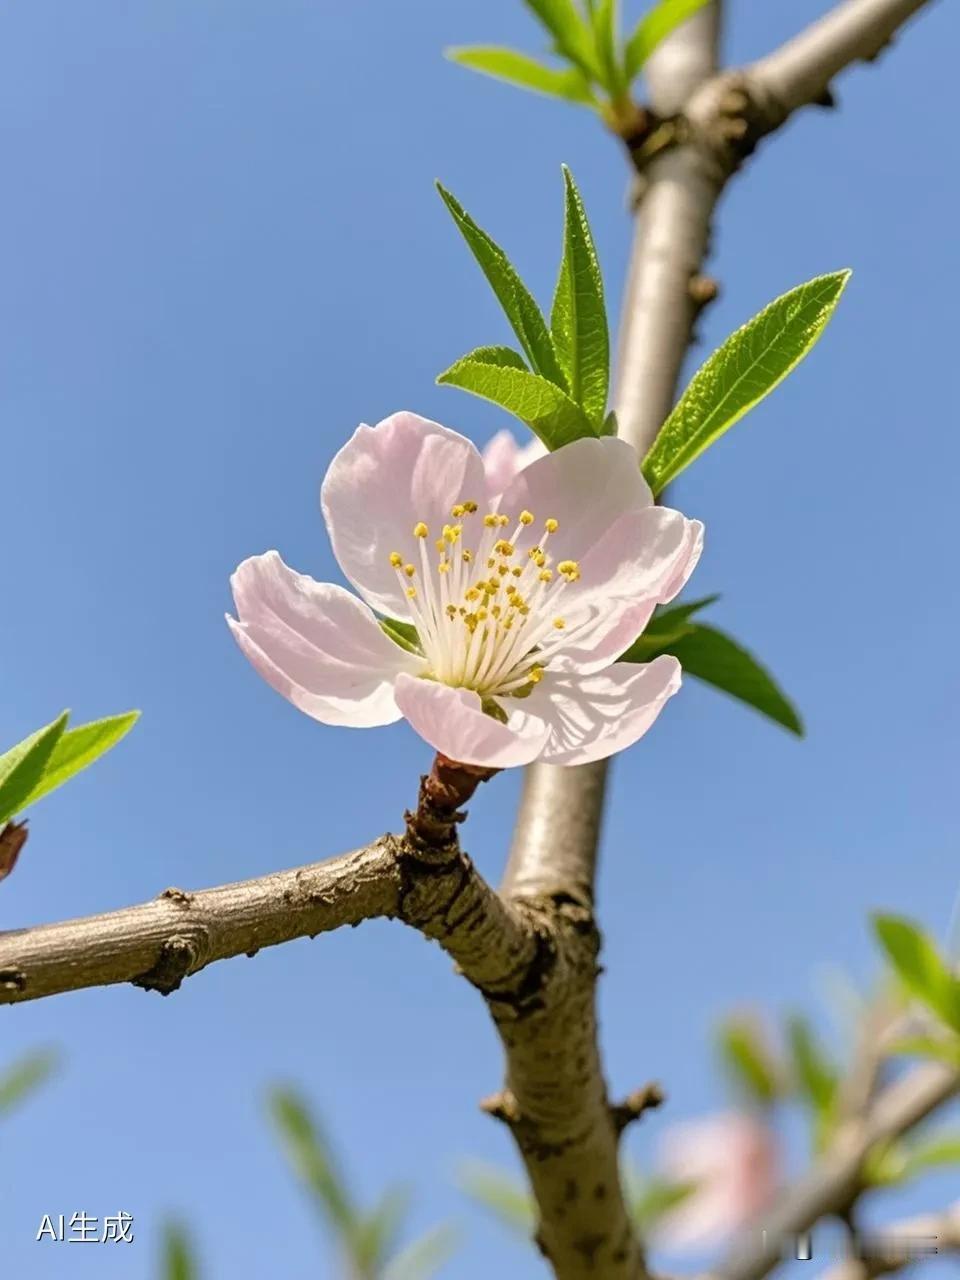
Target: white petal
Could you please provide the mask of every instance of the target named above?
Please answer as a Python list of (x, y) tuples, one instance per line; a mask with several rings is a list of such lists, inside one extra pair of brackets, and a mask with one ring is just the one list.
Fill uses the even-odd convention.
[(416, 414), (401, 411), (373, 426), (361, 425), (332, 461), (321, 490), (321, 503), (333, 548), (343, 572), (373, 608), (399, 619), (410, 619), (408, 601), (388, 558), (394, 550), (419, 568), (419, 544), (412, 531), (418, 522), (426, 522), (432, 540), (440, 535), (442, 524), (451, 520), (450, 507), (466, 499), (483, 503), (487, 487), (480, 456), (474, 445), (463, 436)]
[[(506, 724), (482, 712), (480, 696), (471, 690), (452, 687), (430, 680), (401, 675), (397, 681), (395, 692), (397, 704), (414, 729), (436, 750), (453, 760), (463, 763), (501, 768), (528, 764), (539, 756), (549, 731), (548, 726), (525, 709), (511, 709)], [(504, 703), (518, 701), (504, 699)]]
[(393, 696), (393, 684), (399, 673), (423, 670), (423, 660), (399, 647), (385, 635), (369, 609), (348, 591), (334, 584), (319, 583), (286, 567), (276, 550), (244, 561), (231, 578), (238, 619), (226, 618), (242, 651), (267, 682), (302, 711), (323, 723), (363, 727), (392, 723), (401, 717)]

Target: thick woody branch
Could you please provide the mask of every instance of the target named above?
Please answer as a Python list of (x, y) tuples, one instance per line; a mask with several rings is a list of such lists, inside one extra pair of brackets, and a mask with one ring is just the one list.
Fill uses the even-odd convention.
[(926, 1257), (960, 1253), (960, 1202), (941, 1213), (919, 1216), (887, 1226), (863, 1240), (858, 1251), (861, 1255), (843, 1260), (822, 1274), (818, 1280), (873, 1280), (901, 1272)]
[(829, 1151), (811, 1171), (784, 1195), (764, 1222), (765, 1234), (739, 1250), (715, 1271), (712, 1280), (761, 1280), (779, 1265), (783, 1245), (811, 1228), (821, 1217), (846, 1214), (863, 1191), (862, 1172), (866, 1159), (873, 1150), (912, 1129), (943, 1104), (960, 1093), (960, 1072), (941, 1064), (919, 1065), (879, 1095), (866, 1118), (848, 1123), (839, 1130)]

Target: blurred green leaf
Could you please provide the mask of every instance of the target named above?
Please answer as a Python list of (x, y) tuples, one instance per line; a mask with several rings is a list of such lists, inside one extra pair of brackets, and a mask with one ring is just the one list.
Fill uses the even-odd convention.
[(362, 1215), (354, 1231), (354, 1258), (362, 1275), (376, 1276), (393, 1250), (404, 1218), (410, 1206), (410, 1192), (402, 1186), (387, 1189), (371, 1213)]
[[(492, 288), (535, 372), (563, 390), (568, 390), (568, 382), (561, 369), (552, 337), (537, 303), (524, 284), (502, 249), (471, 218), (451, 193), (438, 183), (436, 188)], [(510, 367), (526, 368), (522, 360)], [(509, 348), (486, 348), (506, 352)]]
[(162, 1234), (162, 1262), (161, 1273), (164, 1280), (199, 1280), (200, 1271), (189, 1235), (181, 1225), (176, 1223), (169, 1223), (164, 1226)]
[(697, 1184), (690, 1182), (677, 1183), (654, 1178), (635, 1179), (629, 1189), (629, 1211), (642, 1236), (648, 1234), (664, 1216), (684, 1202), (697, 1188)]
[(53, 1049), (34, 1052), (22, 1058), (0, 1076), (0, 1116), (8, 1114), (53, 1075), (59, 1063), (59, 1056)]
[(572, 0), (524, 0), (528, 7), (553, 37), (555, 49), (583, 71), (586, 76), (603, 83), (602, 69), (599, 65), (592, 32), (581, 16)]
[(278, 1088), (270, 1091), (269, 1108), (289, 1162), (297, 1175), (310, 1192), (316, 1206), (327, 1219), (352, 1256), (354, 1235), (358, 1220), (348, 1189), (327, 1138), (299, 1095), (289, 1089)]
[(910, 992), (921, 1000), (954, 1031), (960, 1031), (960, 980), (948, 967), (940, 955), (935, 944), (917, 925), (906, 919), (889, 915), (876, 914), (873, 919), (875, 933), (889, 960), (902, 982)]
[(602, 72), (602, 83), (613, 99), (625, 94), (627, 86), (624, 70), (621, 65), (619, 53), (620, 36), (619, 27), (619, 0), (590, 0), (591, 22), (597, 58)]
[(960, 1068), (960, 1042), (954, 1037), (949, 1040), (923, 1036), (902, 1037), (889, 1045), (886, 1051), (891, 1055), (923, 1057), (945, 1062), (949, 1065)]
[(721, 1025), (718, 1037), (719, 1052), (724, 1065), (732, 1079), (751, 1100), (764, 1104), (771, 1104), (781, 1093), (777, 1067), (757, 1029), (744, 1019), (730, 1018)]
[(701, 623), (695, 623), (688, 632), (669, 644), (662, 650), (677, 657), (684, 672), (706, 682), (759, 711), (770, 719), (799, 736), (803, 736), (803, 725), (797, 711), (770, 675), (751, 654), (723, 632)]
[(596, 107), (596, 99), (584, 74), (576, 67), (554, 68), (516, 50), (493, 46), (468, 46), (448, 48), (444, 55), (458, 64), (521, 88), (580, 104)]
[(405, 1249), (388, 1264), (382, 1276), (382, 1280), (429, 1280), (450, 1257), (456, 1245), (456, 1234), (451, 1228), (441, 1226), (433, 1229)]
[(22, 810), (25, 803), (37, 786), (66, 727), (69, 713), (65, 710), (58, 718), (11, 748), (0, 759), (0, 823), (4, 822)]
[(787, 1039), (795, 1084), (801, 1097), (808, 1103), (817, 1120), (816, 1146), (821, 1147), (831, 1126), (839, 1082), (839, 1074), (820, 1047), (808, 1021), (801, 1016), (793, 1016), (787, 1022)]
[(581, 198), (569, 169), (562, 166), (565, 188), (565, 224), (561, 265), (551, 311), (551, 333), (571, 397), (584, 410), (597, 434), (605, 420), (609, 373), (609, 338), (602, 278), (593, 240)]
[(776, 299), (723, 343), (696, 373), (659, 432), (642, 465), (646, 479), (656, 495), (683, 470), (781, 382), (812, 349), (830, 319), (851, 274), (846, 270), (817, 277)]
[(24, 803), (32, 804), (93, 763), (122, 740), (138, 720), (140, 712), (135, 710), (81, 725), (63, 732), (56, 743), (39, 780), (31, 790)]
[(535, 1228), (535, 1212), (532, 1197), (525, 1187), (520, 1186), (499, 1169), (477, 1162), (471, 1162), (462, 1169), (458, 1180), (461, 1188), (465, 1193), (489, 1210), (506, 1226), (527, 1238), (531, 1237)]
[(412, 624), (399, 620), (387, 617), (378, 619), (381, 628), (387, 635), (391, 639), (402, 648), (413, 653), (422, 654), (422, 648), (416, 627)]
[(548, 449), (556, 449), (578, 438), (596, 435), (584, 412), (558, 386), (516, 364), (520, 358), (505, 347), (484, 347), (475, 350), (454, 364), (436, 379), (439, 384), (456, 386), (495, 403), (522, 421), (541, 439)]
[(641, 19), (626, 43), (625, 56), (627, 82), (632, 81), (659, 43), (706, 4), (709, 0), (660, 0), (649, 12)]

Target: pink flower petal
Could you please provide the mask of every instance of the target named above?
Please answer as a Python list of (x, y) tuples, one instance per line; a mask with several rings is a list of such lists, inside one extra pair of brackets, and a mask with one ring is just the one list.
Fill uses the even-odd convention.
[(481, 453), (487, 479), (489, 496), (494, 497), (502, 493), (518, 473), (531, 463), (547, 453), (546, 447), (536, 436), (525, 446), (519, 445), (511, 432), (505, 428), (494, 435)]
[(401, 717), (393, 696), (393, 683), (399, 673), (423, 670), (424, 660), (400, 648), (384, 634), (369, 609), (346, 590), (333, 584), (319, 583), (288, 568), (275, 550), (242, 562), (231, 579), (239, 622), (228, 616), (227, 621), (242, 651), (261, 675), (274, 689), (307, 714), (325, 723), (363, 727), (392, 723)]
[(548, 726), (525, 710), (512, 709), (506, 724), (482, 712), (480, 695), (470, 690), (443, 685), (435, 681), (400, 675), (395, 690), (396, 704), (415, 730), (436, 750), (458, 762), (500, 768), (526, 765), (539, 756), (549, 732)]
[(524, 701), (530, 714), (546, 722), (551, 729), (541, 757), (544, 762), (562, 765), (577, 765), (605, 758), (633, 744), (649, 729), (666, 702), (680, 687), (681, 675), (679, 662), (673, 656), (663, 655), (646, 664), (618, 663), (599, 674), (567, 676), (548, 672)]
[(372, 427), (362, 424), (333, 460), (322, 485), (321, 502), (333, 548), (343, 572), (373, 608), (399, 619), (410, 619), (408, 601), (388, 558), (393, 550), (419, 567), (420, 547), (412, 531), (418, 522), (426, 522), (432, 538), (439, 536), (443, 524), (451, 520), (451, 507), (464, 500), (485, 501), (486, 483), (480, 456), (473, 443), (459, 434), (410, 412), (399, 412)]

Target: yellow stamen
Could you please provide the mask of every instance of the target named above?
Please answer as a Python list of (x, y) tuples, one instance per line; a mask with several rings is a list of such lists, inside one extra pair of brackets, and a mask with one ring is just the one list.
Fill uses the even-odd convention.
[(411, 586), (406, 589), (406, 596), (411, 599), (415, 599), (417, 596), (417, 592), (415, 587)]
[(457, 607), (452, 604), (447, 604), (445, 611), (447, 616), (452, 620), (457, 616)]
[(490, 528), (497, 527), (499, 523), (497, 515), (491, 513), (484, 516), (484, 523), (485, 527)]
[(466, 506), (463, 504), (457, 504), (451, 508), (451, 517), (455, 519), (463, 516), (466, 512)]
[(413, 564), (407, 563), (409, 564), (404, 565), (403, 570), (404, 574), (409, 578), (412, 578), (415, 574), (416, 570)]
[(562, 617), (558, 617), (553, 620), (553, 625), (555, 629), (559, 630), (563, 630), (565, 627), (565, 621)]
[(413, 533), (415, 537), (422, 538), (428, 536), (429, 531), (427, 525), (422, 521), (417, 523), (414, 527)]
[(443, 538), (435, 539), (435, 549), (440, 552), (444, 551), (446, 547), (446, 543)]
[(447, 573), (450, 571), (451, 565), (449, 561), (443, 560), (438, 563), (438, 572), (443, 573)]
[(519, 516), (519, 522), (523, 525), (529, 525), (533, 523), (534, 519), (534, 515), (527, 510), (523, 510)]
[(540, 581), (547, 583), (553, 580), (553, 572), (549, 569), (542, 569), (538, 576)]
[(554, 518), (547, 518), (544, 523), (544, 527), (548, 533), (552, 533), (556, 532), (559, 526), (558, 521)]
[(580, 570), (578, 562), (571, 560), (563, 560), (557, 566), (557, 571), (569, 582), (577, 581), (580, 577)]
[(473, 501), (466, 501), (463, 505), (465, 513), (470, 514), (476, 513), (478, 509), (478, 504)]
[(515, 551), (514, 545), (507, 540), (501, 539), (494, 544), (494, 551), (500, 555), (505, 557), (509, 557), (513, 555)]
[(515, 567), (511, 569), (511, 574), (516, 577), (521, 577), (523, 570), (519, 567)]
[(539, 666), (534, 666), (528, 674), (529, 681), (533, 684), (537, 684), (542, 680), (544, 672), (544, 668)]
[(403, 560), (402, 556), (397, 552), (395, 551), (390, 553), (389, 560), (390, 564), (395, 568), (401, 567)]
[(462, 553), (462, 560), (466, 563), (471, 563), (473, 558), (473, 553), (469, 550), (464, 550)]

